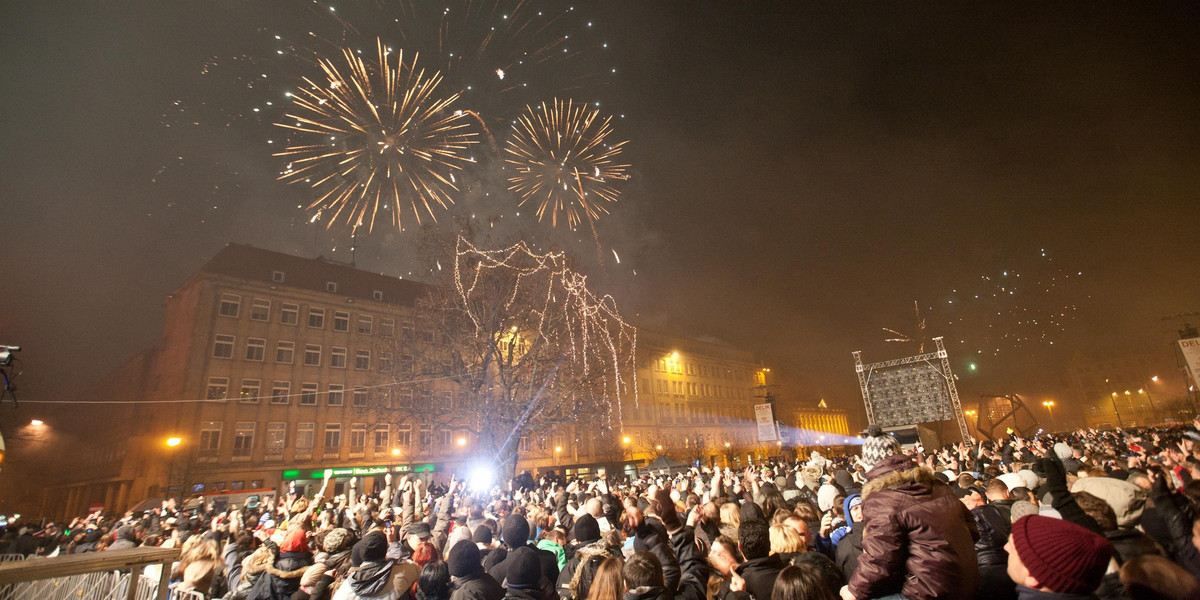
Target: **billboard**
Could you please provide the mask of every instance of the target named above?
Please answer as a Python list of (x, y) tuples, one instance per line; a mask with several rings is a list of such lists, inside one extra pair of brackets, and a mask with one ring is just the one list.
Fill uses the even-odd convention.
[(1196, 379), (1200, 374), (1200, 338), (1191, 338), (1178, 340), (1179, 348), (1184, 360), (1193, 385), (1200, 384), (1200, 380)]
[(758, 442), (773, 442), (778, 440), (778, 437), (771, 403), (755, 404), (754, 406), (757, 429)]

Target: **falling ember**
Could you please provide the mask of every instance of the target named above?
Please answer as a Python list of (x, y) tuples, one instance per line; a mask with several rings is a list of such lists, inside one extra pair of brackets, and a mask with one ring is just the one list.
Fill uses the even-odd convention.
[(612, 252), (617, 263), (620, 264), (620, 259), (615, 249), (613, 249)]
[(499, 79), (503, 80), (505, 76), (505, 73), (503, 69), (496, 69), (496, 73)]
[(306, 77), (293, 99), (292, 112), (285, 115), (286, 121), (275, 125), (300, 133), (290, 146), (274, 155), (285, 158), (292, 167), (278, 178), (291, 184), (307, 183), (318, 197), (306, 207), (317, 221), (327, 208), (331, 213), (326, 227), (342, 219), (354, 229), (365, 224), (370, 232), (381, 209), (391, 213), (392, 227), (402, 231), (401, 206), (410, 206), (419, 224), (423, 212), (436, 221), (433, 206), (454, 203), (450, 193), (458, 191), (453, 172), (471, 161), (465, 153), (477, 140), (468, 120), (450, 108), (459, 95), (441, 97), (435, 94), (442, 77), (418, 67), (416, 55), (406, 64), (403, 52), (398, 52), (395, 64), (389, 63), (387, 49), (378, 41), (378, 63), (366, 62), (350, 49), (342, 50), (342, 63), (326, 58), (317, 61), (329, 85), (321, 86)]
[(555, 99), (551, 105), (529, 106), (513, 125), (510, 137), (505, 144), (506, 162), (514, 167), (517, 174), (509, 178), (509, 190), (521, 195), (520, 206), (531, 200), (538, 202), (537, 216), (540, 221), (549, 213), (552, 226), (556, 226), (560, 210), (565, 214), (568, 227), (574, 231), (585, 215), (590, 223), (608, 212), (606, 204), (616, 203), (620, 194), (611, 182), (628, 180), (628, 164), (618, 164), (616, 160), (626, 142), (607, 144), (606, 139), (612, 134), (611, 117), (601, 119), (597, 110), (590, 110), (583, 104)]

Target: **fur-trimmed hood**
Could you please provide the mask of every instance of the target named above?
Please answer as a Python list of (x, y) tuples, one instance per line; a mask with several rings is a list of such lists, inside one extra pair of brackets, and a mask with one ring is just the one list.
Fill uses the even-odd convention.
[(614, 552), (606, 540), (602, 539), (577, 548), (574, 555), (578, 560), (578, 566), (573, 573), (569, 586), (572, 598), (579, 598), (586, 594), (586, 589), (581, 590), (581, 583), (590, 558), (595, 556), (620, 558), (619, 553)]
[(885, 459), (868, 473), (868, 482), (863, 486), (862, 495), (864, 500), (875, 492), (887, 489), (897, 489), (911, 485), (917, 485), (931, 489), (939, 482), (932, 471), (928, 468), (919, 465), (906, 455), (896, 454)]

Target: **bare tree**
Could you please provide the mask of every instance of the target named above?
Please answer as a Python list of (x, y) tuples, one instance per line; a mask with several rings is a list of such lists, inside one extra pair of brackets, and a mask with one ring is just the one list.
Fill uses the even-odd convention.
[(380, 371), (393, 398), (381, 397), (379, 409), (384, 421), (460, 429), (475, 434), (478, 449), (514, 470), (521, 450), (521, 439), (528, 434), (546, 435), (572, 424), (609, 438), (620, 417), (620, 400), (634, 391), (636, 331), (622, 320), (610, 296), (597, 297), (586, 287), (586, 277), (570, 268), (563, 253), (535, 254), (523, 241), (497, 252), (480, 250), (461, 237), (455, 245), (451, 270), (431, 287), (429, 294), (417, 303), (413, 324), (402, 326)]

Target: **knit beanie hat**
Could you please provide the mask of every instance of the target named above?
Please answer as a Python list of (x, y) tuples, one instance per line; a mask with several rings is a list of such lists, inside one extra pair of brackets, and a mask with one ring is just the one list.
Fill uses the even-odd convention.
[(1010, 506), (1010, 518), (1013, 523), (1020, 518), (1027, 515), (1035, 515), (1039, 514), (1039, 507), (1028, 500), (1017, 500)]
[(837, 487), (829, 484), (823, 484), (817, 491), (818, 508), (822, 513), (830, 510), (833, 506), (834, 501), (836, 497), (840, 492)]
[(489, 545), (493, 543), (493, 533), (491, 528), (486, 525), (481, 524), (474, 529), (471, 540), (474, 542)]
[(325, 537), (323, 543), (323, 549), (328, 553), (333, 554), (344, 550), (349, 539), (349, 531), (344, 528), (337, 528), (330, 531)]
[(367, 534), (356, 544), (352, 550), (352, 564), (358, 566), (365, 562), (377, 562), (385, 560), (388, 547), (388, 543), (384, 534), (378, 531), (372, 531)]
[(503, 541), (510, 547), (515, 548), (526, 545), (529, 540), (530, 528), (528, 522), (523, 516), (516, 514), (510, 514), (505, 518), (502, 533)]
[(533, 588), (538, 586), (542, 575), (540, 560), (535, 550), (529, 546), (522, 546), (509, 554), (506, 560), (509, 564), (505, 583), (505, 587), (516, 588)]
[(451, 548), (448, 557), (447, 564), (451, 577), (463, 577), (477, 573), (482, 570), (482, 561), (481, 554), (475, 543), (467, 540), (461, 540)]
[(884, 432), (881, 426), (874, 424), (867, 429), (867, 437), (862, 444), (861, 461), (868, 472), (881, 461), (891, 455), (900, 453), (902, 449), (898, 441), (891, 435)]
[(1026, 515), (1013, 523), (1012, 539), (1019, 558), (1030, 574), (1040, 585), (1061, 594), (1088, 594), (1098, 589), (1114, 551), (1110, 542), (1103, 537), (1081, 526), (1063, 520), (1035, 515)]
[(572, 530), (572, 538), (580, 543), (589, 543), (599, 540), (601, 536), (599, 525), (595, 518), (589, 514), (585, 513), (575, 520)]
[(1060, 460), (1064, 460), (1073, 456), (1073, 451), (1071, 447), (1064, 442), (1059, 442), (1054, 445), (1053, 449), (1055, 454)]

